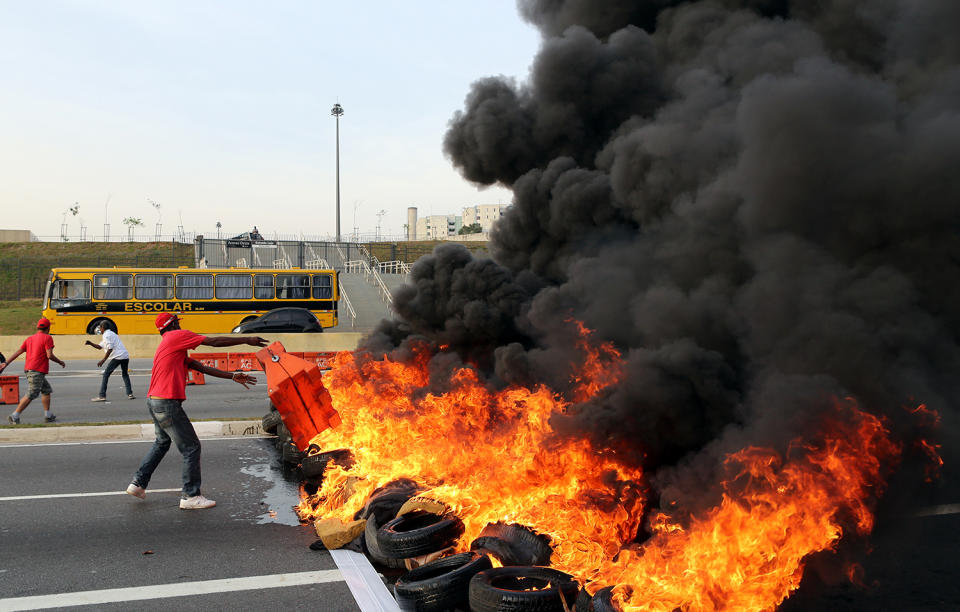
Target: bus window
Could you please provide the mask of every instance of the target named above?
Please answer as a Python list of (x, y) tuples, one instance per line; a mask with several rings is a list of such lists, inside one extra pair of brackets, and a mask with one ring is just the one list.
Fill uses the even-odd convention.
[(137, 299), (156, 300), (164, 300), (173, 299), (174, 295), (173, 278), (171, 274), (138, 274), (135, 278), (135, 296)]
[(313, 290), (313, 298), (318, 299), (332, 299), (333, 295), (332, 286), (332, 277), (328, 274), (312, 274)]
[(274, 299), (274, 278), (272, 274), (256, 274), (254, 277), (254, 299)]
[(191, 300), (213, 299), (213, 274), (177, 274), (176, 279), (176, 294), (178, 299)]
[(61, 308), (90, 302), (90, 280), (58, 280), (53, 285), (51, 291), (51, 308)]
[(276, 279), (276, 296), (280, 299), (300, 299), (304, 300), (309, 298), (310, 292), (309, 276), (305, 274), (277, 274)]
[(99, 300), (122, 300), (131, 299), (133, 296), (132, 275), (128, 274), (97, 274), (93, 276), (94, 284), (94, 299)]
[(218, 274), (215, 278), (216, 292), (215, 297), (218, 299), (252, 299), (252, 293), (251, 276), (248, 274)]

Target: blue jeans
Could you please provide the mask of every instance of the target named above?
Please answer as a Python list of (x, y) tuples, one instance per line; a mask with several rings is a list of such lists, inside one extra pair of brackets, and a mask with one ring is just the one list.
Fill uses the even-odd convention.
[(127, 396), (132, 395), (132, 388), (128, 370), (129, 359), (113, 359), (109, 360), (103, 373), (99, 394), (99, 397), (104, 398), (106, 395), (107, 386), (109, 377), (118, 366), (121, 368), (121, 374)]
[(200, 494), (201, 474), (200, 462), (201, 454), (200, 442), (190, 421), (182, 407), (182, 400), (160, 399), (147, 398), (147, 404), (154, 422), (156, 438), (153, 445), (144, 458), (133, 480), (134, 484), (146, 488), (154, 471), (169, 449), (173, 440), (183, 457), (182, 479), (183, 483), (182, 497), (192, 497)]

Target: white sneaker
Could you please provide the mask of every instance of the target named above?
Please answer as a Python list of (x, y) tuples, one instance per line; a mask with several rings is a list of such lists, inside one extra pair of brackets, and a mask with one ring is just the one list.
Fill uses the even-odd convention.
[(180, 499), (180, 509), (207, 509), (215, 506), (217, 502), (206, 498), (202, 495), (196, 495), (198, 496)]
[(128, 494), (137, 497), (141, 499), (145, 499), (146, 492), (144, 488), (132, 483), (127, 487), (126, 492)]

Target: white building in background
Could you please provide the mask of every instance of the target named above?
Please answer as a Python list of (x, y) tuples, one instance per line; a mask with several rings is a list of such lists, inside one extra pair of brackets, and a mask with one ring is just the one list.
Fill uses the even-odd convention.
[(462, 215), (431, 215), (424, 217), (417, 217), (417, 207), (409, 207), (406, 228), (409, 240), (442, 240), (457, 237), (461, 228), (478, 222), (482, 230), (480, 234), (467, 235), (471, 239), (489, 239), (489, 233), (495, 222), (501, 218), (506, 207), (499, 204), (483, 204), (474, 206), (464, 207)]
[(453, 215), (429, 215), (429, 216), (418, 218), (416, 222), (416, 240), (443, 240), (450, 236), (456, 236), (462, 226), (462, 217)]
[(479, 223), (484, 234), (489, 234), (494, 223), (502, 217), (504, 207), (499, 204), (482, 204), (463, 208), (462, 221), (462, 226), (468, 226), (474, 223)]

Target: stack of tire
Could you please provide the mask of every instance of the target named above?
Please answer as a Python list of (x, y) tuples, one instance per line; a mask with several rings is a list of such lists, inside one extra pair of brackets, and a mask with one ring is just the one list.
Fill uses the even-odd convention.
[[(589, 598), (582, 597), (579, 585), (570, 575), (546, 566), (552, 553), (548, 539), (519, 525), (496, 523), (487, 526), (472, 544), (470, 551), (446, 556), (412, 569), (397, 580), (394, 586), (394, 595), (401, 609), (406, 611), (435, 612), (446, 610), (469, 610), (480, 612), (534, 610), (540, 612), (567, 612), (577, 606), (589, 605)], [(453, 543), (462, 535), (463, 524), (453, 516), (411, 512), (389, 521), (377, 530), (374, 544), (367, 540), (367, 549), (386, 559), (417, 556)], [(495, 558), (505, 566), (494, 568), (490, 558)]]
[[(591, 598), (570, 575), (548, 567), (552, 551), (548, 538), (517, 524), (492, 523), (486, 526), (471, 544), (470, 551), (445, 556), (414, 568), (400, 577), (394, 585), (394, 595), (402, 611), (438, 612), (469, 609), (473, 612), (533, 611), (540, 612), (618, 612), (610, 599), (610, 589), (604, 589)], [(397, 515), (403, 505), (423, 490), (414, 481), (402, 478), (376, 490), (355, 518), (367, 520), (361, 546), (372, 561), (387, 568), (398, 569), (406, 567), (406, 560), (432, 554), (453, 546), (463, 534), (464, 526), (457, 516), (416, 510)], [(312, 445), (306, 454), (283, 453), (282, 449), (293, 444), (288, 433), (275, 409), (263, 417), (264, 432), (275, 433), (284, 462), (300, 464), (306, 493), (313, 494), (321, 484), (325, 470), (331, 463), (349, 467), (353, 460), (349, 449), (337, 449), (324, 452)], [(491, 558), (495, 558), (504, 566), (494, 568)]]
[(280, 414), (271, 402), (269, 407), (269, 411), (262, 417), (262, 428), (265, 433), (274, 434), (276, 435), (274, 442), (280, 454), (281, 460), (283, 463), (294, 467), (300, 463), (304, 455), (293, 442), (291, 434), (282, 421)]

